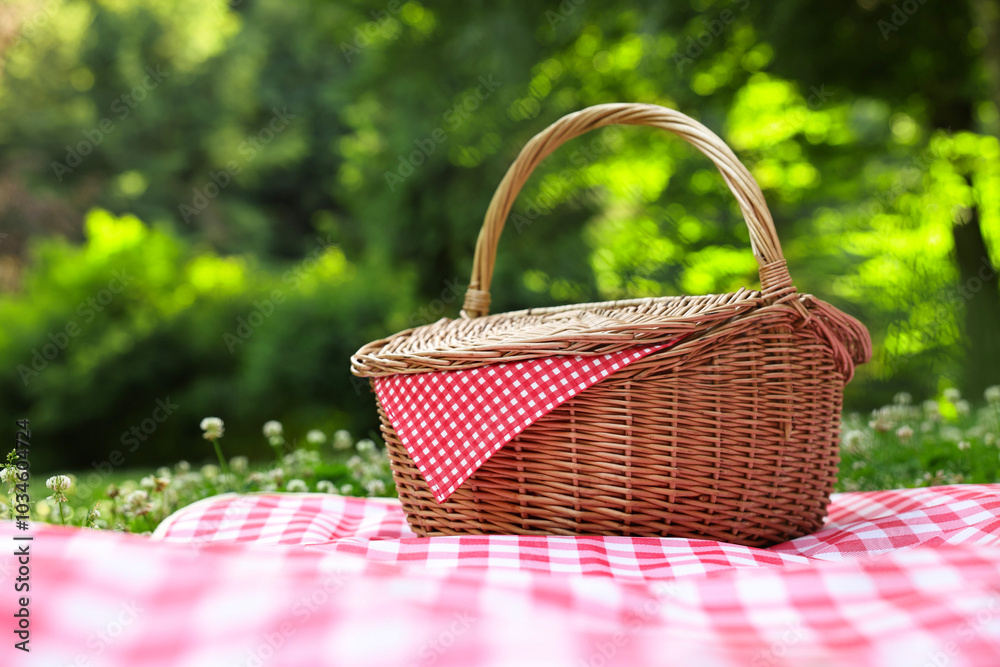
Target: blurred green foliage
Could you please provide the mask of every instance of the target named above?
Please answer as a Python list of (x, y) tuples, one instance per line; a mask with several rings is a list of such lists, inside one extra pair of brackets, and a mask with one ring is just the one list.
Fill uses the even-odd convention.
[[(507, 166), (529, 137), (560, 116), (590, 104), (634, 100), (676, 107), (717, 131), (749, 166), (768, 197), (796, 285), (860, 317), (871, 330), (877, 355), (848, 388), (848, 406), (867, 411), (902, 389), (932, 396), (953, 385), (977, 396), (1000, 375), (1000, 200), (1000, 44), (997, 0), (911, 4), (877, 0), (829, 5), (787, 0), (774, 7), (746, 0), (525, 3), (301, 0), (15, 0), (0, 6), (0, 235), (0, 420), (30, 417), (65, 465), (85, 465), (150, 416), (165, 396), (180, 406), (134, 454), (136, 464), (175, 458), (203, 415), (219, 414), (235, 432), (271, 417), (367, 433), (376, 426), (372, 397), (348, 375), (348, 356), (367, 340), (457, 313), (481, 217)], [(727, 291), (756, 283), (756, 268), (737, 206), (707, 159), (682, 142), (642, 128), (611, 128), (573, 140), (545, 161), (517, 202), (500, 248), (494, 284), (494, 310), (634, 296)], [(26, 384), (20, 371), (72, 321), (81, 331)], [(286, 299), (243, 342), (231, 342), (239, 326), (277, 289)], [(100, 310), (86, 304), (110, 286), (115, 270), (135, 277)]]
[(351, 378), (346, 360), (359, 346), (383, 333), (387, 313), (404, 312), (409, 304), (391, 272), (372, 264), (358, 265), (348, 261), (340, 249), (321, 240), (303, 260), (286, 269), (264, 266), (254, 255), (218, 255), (206, 246), (191, 246), (163, 226), (150, 228), (133, 217), (116, 218), (98, 209), (87, 216), (83, 246), (55, 238), (37, 241), (22, 292), (0, 299), (0, 364), (14, 371), (0, 376), (0, 403), (7, 414), (28, 417), (48, 445), (33, 449), (34, 462), (41, 466), (87, 466), (109, 460), (118, 467), (113, 451), (130, 466), (190, 454), (197, 460), (212, 453), (192, 435), (207, 412), (226, 416), (233, 436), (251, 443), (263, 420), (280, 415), (291, 425), (316, 425), (330, 430), (343, 423), (371, 426), (371, 419), (355, 418), (373, 411), (366, 386)]

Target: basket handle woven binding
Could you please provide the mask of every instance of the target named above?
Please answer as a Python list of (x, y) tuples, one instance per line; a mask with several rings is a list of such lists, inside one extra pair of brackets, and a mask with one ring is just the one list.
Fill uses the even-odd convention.
[[(471, 280), (464, 299), (462, 317), (481, 317), (489, 312), (491, 282), (499, 238), (517, 195), (537, 165), (563, 143), (592, 130), (609, 125), (638, 125), (656, 127), (672, 132), (689, 142), (710, 158), (720, 172), (739, 205), (748, 228), (753, 252), (758, 262), (762, 293), (771, 302), (791, 300), (795, 294), (769, 210), (757, 182), (728, 146), (717, 135), (700, 123), (674, 109), (648, 104), (615, 103), (592, 106), (565, 116), (535, 136), (527, 143), (506, 173), (491, 201), (476, 245)], [(792, 300), (792, 306), (802, 309), (797, 300)]]

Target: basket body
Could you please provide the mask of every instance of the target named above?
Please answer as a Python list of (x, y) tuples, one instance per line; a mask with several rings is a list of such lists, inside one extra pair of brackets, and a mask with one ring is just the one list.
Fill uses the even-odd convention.
[(740, 320), (739, 324), (700, 340), (697, 353), (657, 352), (594, 385), (540, 419), (495, 454), (444, 503), (437, 503), (383, 410), (381, 420), (397, 490), (412, 529), (420, 536), (489, 533), (652, 536), (712, 539), (751, 546), (767, 546), (806, 534), (821, 526), (838, 469), (839, 429), (844, 378), (828, 346), (813, 330), (799, 326), (791, 309), (779, 309)]
[[(793, 287), (772, 219), (757, 182), (723, 141), (701, 124), (676, 111), (653, 105), (608, 103), (567, 115), (531, 139), (509, 168), (489, 206), (477, 244), (461, 318), (418, 327), (366, 345), (352, 359), (352, 372), (375, 381), (403, 374), (472, 369), (488, 365), (567, 355), (604, 355), (640, 348), (656, 350), (588, 387), (534, 421), (499, 449), (439, 503), (381, 403), (379, 411), (397, 490), (412, 529), (420, 536), (488, 533), (645, 536), (711, 539), (758, 547), (777, 544), (820, 528), (837, 477), (842, 388), (871, 353), (869, 333), (857, 320)], [(516, 195), (536, 165), (562, 143), (591, 130), (611, 124), (656, 126), (684, 138), (714, 162), (742, 211), (759, 269), (761, 290), (719, 295), (672, 297), (558, 307), (489, 315), (490, 288), (498, 240)], [(419, 404), (423, 414), (400, 424), (412, 424), (448, 402), (436, 395)], [(443, 444), (431, 433), (416, 451), (418, 457)], [(456, 446), (482, 445), (484, 439), (461, 441)]]

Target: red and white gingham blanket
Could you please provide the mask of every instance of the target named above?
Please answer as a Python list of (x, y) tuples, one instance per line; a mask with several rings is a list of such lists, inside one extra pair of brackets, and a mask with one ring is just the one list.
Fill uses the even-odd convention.
[[(14, 650), (15, 558), (0, 560), (0, 614), (5, 620), (2, 665), (151, 667), (444, 666), (582, 667), (662, 665), (746, 667), (789, 666), (1000, 666), (1000, 484), (837, 495), (828, 525), (818, 533), (764, 550), (707, 541), (647, 538), (473, 536), (414, 538), (396, 502), (306, 494), (229, 495), (208, 499), (177, 512), (151, 538), (37, 525), (30, 548), (30, 655)], [(8, 546), (24, 534), (8, 523), (0, 531)]]

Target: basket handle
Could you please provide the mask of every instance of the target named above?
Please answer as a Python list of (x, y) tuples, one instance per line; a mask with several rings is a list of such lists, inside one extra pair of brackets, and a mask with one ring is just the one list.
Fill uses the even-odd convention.
[(609, 125), (644, 125), (665, 129), (688, 141), (711, 159), (720, 172), (738, 202), (749, 231), (752, 249), (758, 262), (762, 291), (769, 301), (776, 301), (795, 293), (785, 262), (772, 218), (757, 182), (728, 146), (715, 134), (700, 123), (673, 109), (649, 104), (616, 103), (592, 106), (565, 116), (532, 138), (521, 151), (506, 173), (490, 203), (477, 241), (470, 284), (466, 292), (462, 316), (467, 318), (487, 315), (490, 303), (490, 288), (499, 237), (516, 197), (536, 166), (564, 142), (592, 130)]

